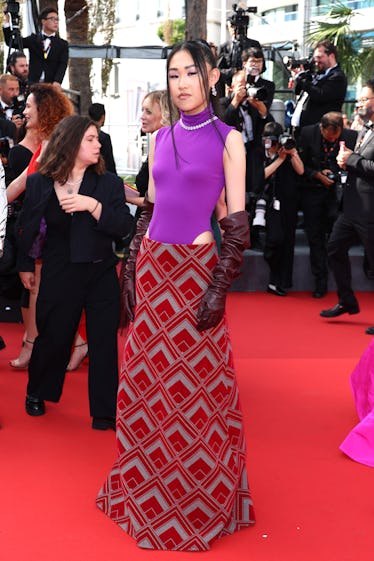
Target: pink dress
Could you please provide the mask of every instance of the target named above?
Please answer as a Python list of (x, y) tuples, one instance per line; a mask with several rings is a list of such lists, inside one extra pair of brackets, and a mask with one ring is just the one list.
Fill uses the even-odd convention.
[(351, 376), (351, 386), (354, 397), (356, 408), (360, 421), (348, 435), (339, 448), (351, 458), (356, 461), (372, 467), (374, 467), (374, 339), (365, 351)]

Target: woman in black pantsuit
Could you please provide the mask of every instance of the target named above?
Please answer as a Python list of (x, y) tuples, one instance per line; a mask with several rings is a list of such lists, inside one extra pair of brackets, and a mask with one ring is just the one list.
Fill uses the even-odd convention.
[(59, 402), (62, 391), (66, 368), (82, 311), (86, 312), (87, 334), (90, 358), (89, 367), (89, 391), (90, 413), (93, 418), (93, 428), (101, 429), (114, 428), (117, 384), (117, 330), (119, 318), (119, 286), (112, 244), (114, 238), (127, 235), (132, 225), (132, 218), (126, 206), (122, 181), (114, 174), (104, 173), (97, 128), (89, 119), (77, 115), (66, 118), (57, 126), (41, 159), (38, 173), (31, 175), (28, 179), (25, 199), (18, 230), (20, 251), (18, 267), (22, 281), (26, 288), (32, 285), (34, 261), (30, 254), (35, 255), (33, 243), (37, 236), (42, 218), (46, 221), (46, 237), (41, 256), (43, 264), (37, 306), (37, 325), (39, 334), (35, 342), (30, 362), (26, 402), (26, 412), (35, 417), (45, 413), (44, 400)]

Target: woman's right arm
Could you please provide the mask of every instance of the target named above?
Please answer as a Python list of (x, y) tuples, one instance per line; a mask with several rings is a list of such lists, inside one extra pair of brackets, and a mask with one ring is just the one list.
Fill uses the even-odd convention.
[(19, 176), (10, 183), (6, 190), (7, 199), (9, 204), (15, 200), (25, 191), (26, 187), (27, 171), (27, 167)]

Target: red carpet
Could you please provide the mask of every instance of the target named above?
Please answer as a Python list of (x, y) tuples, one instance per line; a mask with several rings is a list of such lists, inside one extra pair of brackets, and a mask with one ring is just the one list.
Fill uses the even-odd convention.
[[(255, 503), (257, 522), (254, 527), (216, 542), (211, 551), (200, 555), (214, 561), (372, 561), (374, 548), (374, 470), (351, 461), (339, 451), (338, 446), (357, 421), (349, 385), (350, 373), (371, 339), (363, 330), (374, 323), (374, 295), (370, 293), (359, 294), (362, 313), (326, 322), (317, 312), (337, 302), (333, 293), (321, 301), (313, 300), (308, 294), (292, 293), (286, 298), (256, 293), (234, 294), (229, 295), (228, 310), (237, 372), (246, 424), (249, 477)], [(16, 356), (22, 335), (22, 325), (1, 323), (0, 332), (8, 346), (0, 352), (0, 446), (1, 456), (0, 561), (171, 561), (175, 559), (195, 560), (199, 554), (144, 551), (137, 548), (133, 541), (95, 507), (95, 496), (112, 464), (114, 456), (114, 433), (92, 431), (88, 414), (86, 366), (67, 376), (63, 399), (59, 404), (47, 404), (47, 414), (40, 418), (29, 418), (24, 411), (26, 372), (11, 371), (7, 361)]]

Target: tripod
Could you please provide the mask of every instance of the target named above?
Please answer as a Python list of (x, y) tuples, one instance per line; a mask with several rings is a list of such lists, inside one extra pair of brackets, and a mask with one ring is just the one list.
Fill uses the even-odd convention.
[(12, 31), (11, 36), (8, 47), (7, 66), (8, 69), (9, 61), (12, 50), (16, 50), (22, 52), (23, 52), (23, 46), (22, 37), (20, 33), (19, 24), (19, 15), (17, 14), (11, 13), (12, 27)]

